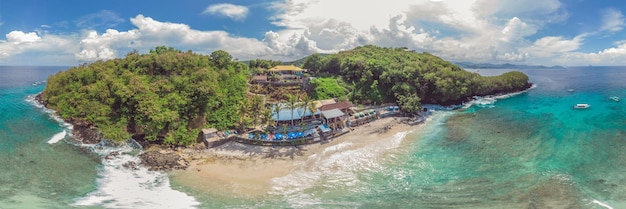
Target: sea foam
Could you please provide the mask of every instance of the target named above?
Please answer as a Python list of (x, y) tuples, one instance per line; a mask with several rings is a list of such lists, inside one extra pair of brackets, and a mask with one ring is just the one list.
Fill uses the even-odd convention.
[(56, 134), (49, 140), (46, 142), (49, 144), (53, 144), (58, 142), (63, 139), (64, 139), (67, 134), (67, 133), (64, 129), (63, 131)]
[(380, 140), (362, 147), (355, 148), (351, 142), (346, 142), (325, 148), (322, 152), (311, 156), (297, 169), (286, 176), (272, 179), (273, 186), (270, 194), (285, 196), (291, 207), (297, 208), (320, 204), (319, 200), (309, 194), (306, 191), (316, 187), (324, 187), (327, 189), (338, 187), (344, 187), (349, 188), (357, 185), (360, 181), (358, 177), (360, 172), (371, 170), (379, 170), (383, 168), (378, 158), (387, 150), (398, 148), (405, 137), (409, 132), (399, 132), (392, 137)]
[(605, 208), (609, 209), (613, 209), (613, 207), (611, 207), (611, 206), (607, 204), (597, 200), (593, 200), (592, 202)]
[(140, 165), (140, 159), (127, 153), (132, 152), (134, 149), (127, 145), (120, 147), (109, 147), (98, 145), (97, 146), (89, 147), (102, 157), (102, 167), (98, 172), (99, 176), (97, 181), (98, 189), (75, 201), (74, 205), (79, 206), (102, 206), (108, 208), (194, 208), (200, 205), (196, 199), (184, 193), (171, 188), (168, 176), (164, 172), (151, 171)]
[[(149, 171), (147, 168), (140, 165), (140, 158), (129, 154), (135, 150), (130, 144), (113, 147), (103, 144), (96, 145), (76, 144), (91, 150), (101, 157), (102, 167), (98, 169), (97, 189), (83, 197), (76, 199), (74, 203), (75, 206), (97, 206), (107, 208), (147, 208), (154, 209), (165, 208), (169, 209), (184, 208), (195, 208), (201, 204), (194, 198), (184, 193), (171, 188), (169, 178), (165, 173), (156, 171)], [(64, 121), (54, 110), (48, 109), (44, 106), (36, 101), (35, 95), (29, 95), (26, 99), (27, 102), (42, 110), (49, 115), (50, 118), (58, 123), (65, 130), (55, 135), (47, 142), (51, 144), (58, 142), (68, 135), (71, 137), (72, 125)]]

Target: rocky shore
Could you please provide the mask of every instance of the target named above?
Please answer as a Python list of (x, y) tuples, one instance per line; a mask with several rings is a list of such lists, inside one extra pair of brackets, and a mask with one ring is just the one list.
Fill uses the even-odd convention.
[[(142, 153), (137, 156), (141, 159), (141, 165), (147, 167), (151, 170), (169, 171), (176, 170), (185, 170), (195, 163), (200, 162), (225, 161), (253, 159), (271, 159), (292, 160), (305, 155), (305, 153), (311, 154), (309, 150), (313, 147), (319, 147), (319, 145), (298, 146), (290, 147), (273, 147), (246, 145), (233, 142), (229, 142), (214, 149), (207, 149), (201, 144), (189, 147), (173, 147), (150, 143), (143, 143), (144, 141), (139, 138), (138, 142), (143, 149)], [(64, 120), (73, 125), (72, 133), (75, 139), (85, 144), (91, 144), (106, 143), (106, 140), (94, 125), (87, 122), (69, 118)], [(387, 133), (394, 125), (402, 123), (409, 124), (406, 118), (389, 118), (387, 119), (380, 119), (377, 123), (376, 128), (370, 126), (370, 124), (364, 126), (366, 130), (373, 130), (378, 134)], [(34, 99), (45, 107), (47, 106), (43, 101), (39, 93)], [(135, 163), (123, 164), (128, 168), (137, 168)], [(120, 153), (112, 153), (108, 155), (122, 154)], [(111, 156), (105, 156), (106, 159)]]
[[(185, 169), (188, 167), (191, 159), (189, 154), (181, 154), (181, 148), (176, 149), (174, 148), (156, 145), (143, 144), (148, 145), (144, 152), (138, 156), (141, 160), (141, 164), (147, 167), (151, 170), (162, 170)], [(62, 119), (73, 126), (72, 134), (76, 140), (84, 144), (96, 144), (104, 142), (106, 140), (96, 126), (90, 123), (71, 118), (69, 119)], [(41, 93), (35, 96), (35, 101), (47, 108), (48, 108), (42, 97)], [(113, 152), (104, 157), (107, 159), (122, 153)], [(132, 162), (123, 165), (129, 168), (136, 168), (136, 165)], [(196, 148), (190, 148), (188, 149), (198, 149)], [(115, 146), (112, 143), (111, 146)]]

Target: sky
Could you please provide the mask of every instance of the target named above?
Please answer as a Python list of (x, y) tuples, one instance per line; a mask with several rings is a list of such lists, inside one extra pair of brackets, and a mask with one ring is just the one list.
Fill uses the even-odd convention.
[(73, 65), (123, 57), (134, 49), (144, 54), (158, 46), (173, 47), (180, 50), (208, 54), (216, 50), (225, 50), (239, 60), (262, 59), (293, 61), (315, 53), (334, 53), (368, 44), (386, 47), (404, 47), (421, 52), (428, 52), (450, 61), (480, 63), (578, 66), (595, 65), (626, 65), (626, 38), (625, 23), (626, 2), (614, 0), (370, 0), (238, 0), (231, 1), (169, 0), (67, 0), (61, 1), (39, 0), (0, 0), (0, 65)]

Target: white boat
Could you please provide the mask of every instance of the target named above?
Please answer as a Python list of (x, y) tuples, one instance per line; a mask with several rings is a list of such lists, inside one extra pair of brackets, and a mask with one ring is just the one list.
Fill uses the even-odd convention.
[(571, 93), (572, 92), (574, 92), (574, 89), (568, 89), (567, 91)]
[(616, 96), (612, 96), (610, 97), (609, 98), (609, 99), (615, 101), (615, 102), (619, 102), (620, 100), (620, 98)]
[(590, 107), (590, 105), (588, 104), (577, 104), (572, 108), (579, 109), (585, 109)]

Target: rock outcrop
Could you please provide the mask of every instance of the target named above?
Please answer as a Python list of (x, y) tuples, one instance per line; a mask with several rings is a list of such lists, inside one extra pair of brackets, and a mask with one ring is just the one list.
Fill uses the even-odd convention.
[(149, 170), (165, 170), (182, 169), (186, 169), (189, 165), (189, 161), (180, 155), (176, 153), (170, 152), (166, 152), (155, 150), (147, 151), (139, 155), (139, 157), (141, 160), (141, 164), (149, 168)]
[(96, 127), (89, 123), (84, 122), (80, 122), (69, 120), (68, 122), (73, 125), (73, 129), (72, 133), (75, 137), (77, 139), (81, 141), (82, 143), (87, 144), (95, 144), (100, 142), (103, 138), (102, 134), (98, 131)]
[[(98, 143), (103, 139), (102, 135), (93, 124), (71, 118), (69, 119), (63, 119), (67, 122), (73, 125), (73, 129), (72, 133), (75, 137), (78, 140), (85, 144), (94, 144)], [(35, 96), (35, 101), (40, 104), (47, 108), (47, 103), (44, 101), (41, 92)]]

